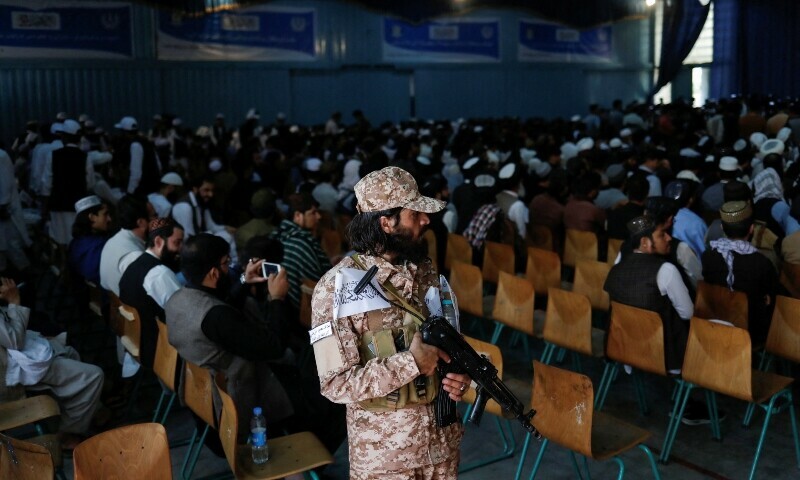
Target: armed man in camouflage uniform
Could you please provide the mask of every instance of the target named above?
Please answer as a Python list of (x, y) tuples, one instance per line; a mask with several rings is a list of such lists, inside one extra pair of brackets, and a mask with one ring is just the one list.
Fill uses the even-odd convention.
[[(437, 348), (423, 343), (420, 334), (406, 331), (405, 344), (409, 347), (388, 355), (375, 354), (376, 347), (369, 340), (389, 331), (397, 346), (398, 332), (412, 323), (408, 314), (395, 305), (384, 308), (365, 307), (363, 312), (335, 317), (344, 297), (354, 298), (351, 291), (342, 291), (342, 269), (366, 270), (375, 265), (379, 268), (374, 281), (384, 286), (385, 296), (396, 305), (401, 298), (424, 316), (430, 314), (425, 295), (440, 287), (438, 277), (425, 253), (423, 234), (428, 221), (427, 213), (441, 211), (445, 202), (422, 196), (413, 177), (398, 167), (389, 167), (366, 175), (355, 187), (358, 213), (349, 226), (349, 236), (357, 257), (347, 257), (322, 277), (313, 292), (311, 340), (314, 346), (322, 394), (333, 402), (346, 404), (349, 445), (350, 479), (355, 480), (379, 477), (385, 479), (448, 479), (457, 477), (460, 441), (464, 430), (459, 422), (443, 428), (436, 426), (431, 392), (439, 389), (435, 372), (438, 360), (450, 361), (449, 355)], [(472, 381), (467, 375), (449, 373), (440, 381), (451, 398), (458, 402)], [(417, 377), (436, 379), (419, 398)], [(408, 402), (399, 399), (404, 388), (411, 388)]]

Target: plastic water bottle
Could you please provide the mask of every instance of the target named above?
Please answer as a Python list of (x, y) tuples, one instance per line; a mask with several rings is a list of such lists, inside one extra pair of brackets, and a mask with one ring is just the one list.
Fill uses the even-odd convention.
[(254, 464), (262, 464), (267, 462), (269, 458), (269, 454), (266, 433), (266, 421), (262, 413), (261, 407), (255, 407), (253, 410), (253, 416), (251, 420), (251, 436), (250, 441), (251, 445), (252, 459)]
[(460, 326), (457, 317), (454, 305), (450, 296), (450, 291), (448, 290), (443, 291), (442, 308), (443, 317), (458, 331), (460, 332)]

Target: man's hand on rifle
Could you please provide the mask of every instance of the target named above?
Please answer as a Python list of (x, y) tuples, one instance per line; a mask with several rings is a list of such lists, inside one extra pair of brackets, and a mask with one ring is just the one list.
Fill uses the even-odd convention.
[(432, 375), (436, 369), (438, 362), (440, 358), (448, 364), (451, 360), (449, 355), (445, 352), (437, 347), (426, 344), (423, 342), (421, 334), (416, 332), (409, 347), (409, 351), (413, 357), (421, 374), (428, 376)]
[(442, 383), (445, 391), (448, 392), (449, 396), (453, 401), (460, 402), (463, 396), (470, 387), (472, 381), (468, 374), (448, 373), (445, 378), (442, 379)]

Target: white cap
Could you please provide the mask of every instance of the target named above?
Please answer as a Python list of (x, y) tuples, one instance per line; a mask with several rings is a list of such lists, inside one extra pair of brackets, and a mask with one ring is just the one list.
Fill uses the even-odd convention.
[(748, 144), (746, 140), (741, 138), (734, 142), (733, 147), (734, 151), (739, 152), (740, 152), (746, 149)]
[(483, 131), (483, 127), (479, 125), (478, 125), (473, 128), (474, 133), (481, 133)]
[(63, 133), (71, 135), (77, 135), (81, 128), (80, 124), (76, 121), (71, 119), (68, 119), (63, 122)]
[(83, 198), (77, 201), (74, 205), (76, 215), (84, 211), (94, 207), (102, 204), (102, 200), (96, 195), (92, 195)]
[(403, 132), (403, 136), (406, 137), (410, 137), (415, 135), (418, 133), (412, 128), (406, 128)]
[(529, 162), (535, 157), (537, 153), (535, 150), (524, 148), (520, 148), (519, 152), (520, 156), (523, 161)]
[(608, 146), (613, 149), (621, 148), (623, 146), (622, 142), (619, 138), (615, 137), (609, 141)]
[(58, 112), (56, 115), (56, 119), (61, 122), (62, 122), (68, 118), (67, 113), (62, 111), (63, 112)]
[(431, 163), (430, 159), (425, 156), (421, 155), (416, 157), (416, 161), (422, 165), (426, 166), (430, 166), (432, 164)]
[(550, 173), (553, 167), (547, 162), (540, 162), (535, 168), (535, 172), (538, 177), (543, 178), (547, 177)]
[(581, 116), (578, 114), (576, 114), (572, 116), (570, 120), (573, 122), (577, 122), (581, 121)]
[(515, 174), (516, 170), (516, 164), (510, 163), (504, 166), (499, 170), (498, 174), (498, 178), (502, 180), (509, 179)]
[(750, 143), (757, 148), (760, 148), (767, 139), (767, 137), (764, 133), (760, 132), (756, 132), (752, 134), (751, 135), (749, 139)]
[(52, 134), (56, 134), (64, 131), (64, 127), (63, 123), (59, 122), (55, 122), (51, 124), (50, 129), (50, 133)]
[(792, 132), (791, 128), (787, 127), (784, 127), (780, 129), (776, 135), (776, 139), (777, 139), (783, 142), (786, 142), (789, 138), (791, 136)]
[(738, 161), (735, 157), (729, 156), (724, 156), (720, 159), (719, 166), (720, 170), (730, 172), (737, 171), (739, 167)]
[(172, 120), (172, 126), (176, 126), (174, 127), (180, 126), (183, 124), (182, 119), (178, 117), (177, 117)]
[(126, 131), (138, 131), (138, 123), (134, 117), (126, 116), (121, 119), (119, 123), (115, 124), (115, 128)]
[(426, 157), (431, 157), (432, 155), (432, 148), (431, 146), (426, 144), (422, 144), (420, 147), (420, 155)]
[(183, 186), (184, 183), (180, 175), (174, 172), (169, 172), (161, 176), (160, 183), (169, 185), (178, 186)]
[(247, 112), (246, 114), (246, 118), (247, 120), (254, 119), (260, 119), (260, 116), (258, 111), (254, 108), (250, 108)]
[(463, 164), (463, 170), (468, 170), (475, 166), (479, 161), (479, 157), (473, 157), (469, 159)]
[(569, 160), (577, 156), (578, 152), (578, 147), (574, 144), (570, 142), (565, 142), (560, 148), (562, 160), (565, 161)]
[(486, 152), (487, 161), (490, 163), (499, 164), (500, 162), (500, 158), (496, 152), (490, 150)]
[(705, 162), (708, 163), (712, 163), (716, 160), (715, 159), (714, 155), (707, 155), (705, 159)]
[(215, 159), (210, 162), (208, 167), (211, 172), (217, 172), (221, 170), (223, 165), (222, 166), (222, 162), (218, 159)]
[(322, 161), (318, 158), (312, 157), (305, 160), (303, 164), (304, 169), (310, 172), (316, 172), (320, 171), (322, 165)]
[(690, 180), (695, 182), (700, 183), (700, 180), (695, 173), (690, 170), (683, 170), (678, 173), (676, 177), (677, 179), (681, 179)]
[(486, 188), (495, 186), (496, 181), (494, 176), (487, 174), (480, 174), (474, 179), (473, 183), (475, 187), (482, 188)]
[(199, 126), (194, 134), (198, 137), (204, 138), (212, 136), (211, 135), (211, 129), (207, 126)]
[(592, 138), (588, 137), (584, 137), (577, 142), (577, 147), (579, 151), (586, 151), (591, 150), (594, 146), (594, 141)]
[(629, 128), (624, 128), (619, 132), (620, 137), (624, 137), (631, 136), (632, 134), (632, 130)]
[(684, 148), (679, 151), (679, 156), (689, 158), (694, 158), (699, 157), (702, 155), (700, 153), (695, 150), (691, 148)]
[(775, 139), (768, 139), (761, 145), (760, 149), (760, 153), (764, 156), (774, 153), (781, 155), (784, 153), (785, 145), (781, 140)]
[(90, 119), (89, 115), (84, 113), (79, 115), (78, 120), (81, 123), (83, 123)]
[(290, 133), (298, 133), (300, 129), (298, 125), (291, 125), (289, 129)]
[(706, 135), (706, 136), (701, 137), (698, 141), (697, 145), (700, 147), (702, 147), (709, 141), (710, 137)]

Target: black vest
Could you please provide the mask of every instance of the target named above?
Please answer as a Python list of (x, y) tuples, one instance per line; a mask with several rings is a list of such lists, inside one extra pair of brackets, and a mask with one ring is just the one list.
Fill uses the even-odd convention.
[(145, 251), (138, 259), (131, 263), (122, 276), (119, 283), (120, 293), (119, 297), (122, 302), (137, 309), (141, 321), (140, 354), (141, 364), (152, 369), (158, 335), (158, 328), (156, 324), (156, 316), (164, 323), (165, 317), (164, 310), (146, 292), (143, 285), (145, 277), (152, 268), (162, 264), (159, 259)]
[(142, 169), (142, 176), (134, 194), (143, 198), (148, 194), (159, 190), (161, 174), (157, 160), (154, 145), (147, 139), (141, 137), (137, 137), (133, 139), (126, 138), (122, 139), (115, 145), (114, 156), (115, 163), (117, 163), (123, 168), (121, 169), (129, 174), (124, 178), (123, 188), (127, 188), (128, 181), (130, 177), (130, 160), (131, 162), (130, 148), (131, 144), (135, 142), (140, 144), (143, 150)]
[(50, 199), (51, 211), (65, 211), (74, 212), (74, 203), (86, 196), (87, 191), (86, 178), (86, 153), (74, 146), (66, 146), (52, 151), (52, 185)]
[(633, 253), (626, 256), (610, 270), (604, 286), (612, 301), (652, 311), (657, 312), (662, 320), (664, 331), (665, 366), (667, 370), (680, 369), (683, 361), (688, 333), (687, 323), (681, 319), (671, 303), (668, 296), (661, 294), (657, 284), (657, 275), (660, 268), (667, 260), (657, 255), (637, 253)]
[[(192, 202), (189, 192), (177, 201), (175, 205), (181, 203), (185, 203), (190, 207), (192, 214), (192, 226), (196, 235), (207, 231), (206, 219), (205, 214), (205, 209), (199, 205), (199, 201), (195, 198), (198, 203), (196, 207)], [(187, 229), (187, 225), (183, 225), (183, 229)], [(199, 216), (199, 222), (197, 221)]]

